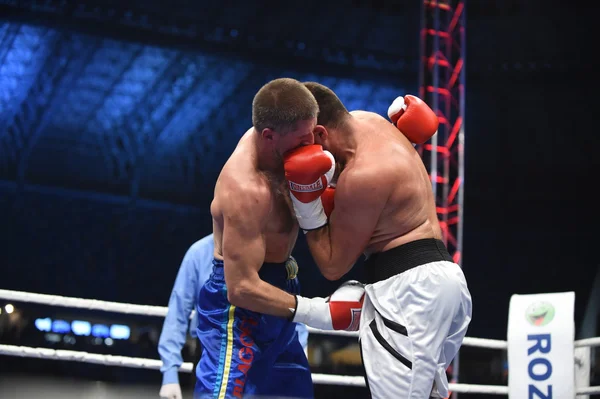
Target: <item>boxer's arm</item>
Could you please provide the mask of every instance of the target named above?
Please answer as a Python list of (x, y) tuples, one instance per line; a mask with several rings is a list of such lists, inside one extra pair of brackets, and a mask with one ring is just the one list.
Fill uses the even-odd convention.
[(285, 317), (290, 317), (290, 309), (295, 307), (296, 300), (294, 296), (261, 280), (258, 273), (265, 259), (266, 249), (266, 241), (263, 233), (265, 221), (269, 218), (270, 194), (267, 190), (262, 191), (256, 188), (242, 193), (237, 190), (235, 196), (231, 195), (223, 202), (223, 246), (224, 268), (228, 299), (232, 305), (242, 307), (249, 310), (270, 315)]
[(390, 185), (383, 181), (379, 170), (367, 169), (349, 170), (341, 174), (336, 186), (335, 199), (335, 207), (329, 218), (329, 224), (320, 229), (307, 232), (306, 237), (312, 255), (322, 274), (329, 280), (337, 280), (349, 271), (364, 251), (370, 240), (390, 192)]

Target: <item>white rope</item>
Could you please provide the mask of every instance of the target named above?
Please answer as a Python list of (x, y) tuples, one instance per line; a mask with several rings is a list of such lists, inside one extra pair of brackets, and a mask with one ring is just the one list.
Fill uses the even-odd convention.
[[(462, 344), (464, 346), (478, 347), (492, 349), (496, 349), (507, 350), (507, 341), (469, 337), (465, 337)], [(310, 327), (307, 327), (308, 332), (311, 334), (322, 334), (335, 336), (339, 336), (358, 337), (358, 332), (336, 331), (321, 330)]]
[[(73, 361), (111, 366), (116, 366), (159, 370), (162, 364), (160, 360), (98, 354), (90, 353), (81, 351), (57, 350), (46, 348), (37, 348), (21, 346), (4, 345), (0, 345), (0, 354), (4, 355), (33, 358), (58, 360)], [(193, 363), (183, 363), (179, 370), (183, 372), (192, 372), (193, 368)]]
[(364, 377), (360, 376), (352, 376), (338, 375), (324, 374), (312, 373), (312, 380), (314, 384), (340, 385), (347, 386), (351, 386), (364, 387), (366, 386), (365, 382)]
[[(73, 361), (110, 366), (116, 366), (156, 370), (160, 369), (162, 363), (160, 360), (119, 356), (96, 354), (79, 351), (59, 350), (7, 345), (0, 345), (0, 355), (4, 355), (33, 358), (69, 361)], [(320, 374), (314, 373), (312, 376), (313, 383), (318, 384), (353, 386), (366, 387), (365, 381), (362, 376), (351, 376)], [(450, 384), (450, 389), (457, 392), (466, 393), (473, 392), (480, 393), (505, 394), (508, 392), (506, 387), (494, 386), (462, 384)], [(193, 363), (183, 363), (178, 371), (190, 373), (193, 372)]]
[[(165, 307), (131, 304), (34, 293), (0, 289), (0, 299), (63, 307), (78, 308), (134, 315), (165, 317), (169, 308)], [(97, 354), (79, 351), (59, 350), (7, 345), (0, 345), (0, 355), (72, 361), (113, 366), (159, 370), (162, 364), (161, 360)], [(321, 384), (355, 386), (365, 387), (365, 382), (363, 376), (351, 376), (320, 374), (314, 373), (312, 377), (314, 384)], [(449, 383), (450, 390), (459, 393), (477, 393), (499, 395), (508, 395), (508, 387), (488, 385), (460, 384)], [(507, 350), (507, 341), (477, 338), (465, 337), (462, 346), (468, 346), (492, 349)], [(339, 336), (358, 337), (358, 332), (336, 331), (326, 331), (308, 327), (309, 333)], [(600, 337), (574, 341), (574, 347), (593, 347), (600, 346)], [(600, 394), (600, 386), (581, 388), (577, 390), (577, 395)], [(183, 363), (179, 370), (183, 372), (193, 373), (193, 363)]]
[[(0, 299), (32, 303), (36, 303), (45, 305), (87, 309), (136, 315), (165, 317), (169, 308), (165, 307), (133, 304), (87, 299), (35, 293), (0, 289)], [(507, 350), (507, 341), (469, 337), (465, 337), (462, 345), (466, 346), (495, 349)], [(308, 327), (309, 333), (316, 334), (325, 334), (335, 336), (341, 336), (356, 337), (359, 335), (355, 332), (339, 331), (328, 331), (316, 329)], [(600, 337), (592, 338), (575, 341), (575, 347), (589, 346), (593, 347), (600, 346)]]
[[(165, 307), (131, 304), (61, 296), (26, 292), (0, 289), (0, 299), (32, 303), (44, 304), (44, 305), (86, 309), (126, 314), (165, 317), (169, 308)], [(506, 341), (465, 337), (463, 342), (463, 346), (469, 346), (496, 349), (506, 349), (507, 345)], [(356, 337), (359, 335), (355, 332), (339, 331), (325, 331), (308, 327), (308, 332), (314, 334), (325, 334), (335, 336), (341, 336)]]
[[(4, 355), (33, 358), (69, 361), (76, 361), (85, 363), (155, 370), (159, 370), (162, 364), (161, 360), (97, 354), (79, 351), (59, 350), (7, 345), (0, 345), (0, 355)], [(312, 373), (313, 384), (321, 384), (351, 386), (366, 387), (365, 381), (362, 376), (351, 376), (324, 374)], [(468, 384), (458, 384), (450, 383), (449, 387), (451, 391), (459, 393), (475, 393), (499, 395), (508, 395), (508, 387), (504, 386)], [(600, 386), (577, 388), (577, 395), (600, 394)], [(187, 362), (181, 365), (178, 371), (189, 373), (193, 372), (193, 363)]]
[(576, 395), (583, 395), (600, 394), (600, 386), (594, 386), (590, 387), (578, 388), (576, 392)]
[(310, 327), (307, 326), (307, 331), (308, 329), (309, 334), (318, 334), (322, 335), (341, 336), (354, 337), (358, 337), (358, 333), (357, 332), (353, 332), (337, 330), (330, 331), (328, 330), (323, 330), (317, 329)]
[(0, 289), (0, 299), (32, 303), (44, 304), (44, 305), (87, 309), (119, 313), (140, 315), (165, 317), (167, 313), (167, 308), (157, 306), (141, 305), (94, 300), (43, 294), (15, 291)]
[[(312, 373), (312, 379), (313, 383), (318, 384), (351, 386), (366, 387), (364, 377), (360, 376), (348, 376), (340, 375), (320, 374)], [(459, 393), (480, 393), (485, 394), (508, 395), (508, 387), (502, 386), (488, 385), (460, 384), (450, 383), (449, 388), (451, 391)]]
[(600, 346), (600, 337), (593, 337), (595, 338), (590, 338), (586, 339), (578, 340), (574, 342), (574, 346), (577, 347), (595, 347)]
[(449, 383), (449, 390), (453, 392), (460, 393), (477, 393), (495, 395), (508, 395), (509, 391), (507, 386), (485, 385), (465, 384), (461, 384)]
[(465, 337), (463, 340), (462, 346), (467, 346), (484, 348), (493, 349), (501, 349), (506, 350), (508, 346), (507, 341), (490, 339), (479, 338), (469, 337)]

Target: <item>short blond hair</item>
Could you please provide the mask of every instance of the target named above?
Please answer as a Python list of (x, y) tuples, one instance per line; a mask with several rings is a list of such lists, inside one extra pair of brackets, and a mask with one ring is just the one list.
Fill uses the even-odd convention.
[(264, 129), (269, 128), (283, 134), (293, 130), (298, 122), (318, 117), (319, 108), (316, 100), (310, 91), (300, 82), (294, 79), (288, 78), (280, 78), (271, 81), (261, 87), (255, 96), (252, 103), (252, 119), (253, 125), (257, 131), (262, 132)]

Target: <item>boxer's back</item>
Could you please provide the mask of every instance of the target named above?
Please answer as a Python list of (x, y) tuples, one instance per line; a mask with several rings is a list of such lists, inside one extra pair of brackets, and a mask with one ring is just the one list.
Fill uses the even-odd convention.
[(353, 162), (346, 168), (375, 168), (380, 184), (389, 185), (388, 198), (365, 253), (385, 251), (411, 241), (424, 238), (441, 238), (441, 232), (437, 216), (431, 183), (420, 156), (408, 139), (398, 131), (396, 127), (380, 116), (371, 112), (355, 111), (352, 114), (360, 131), (357, 135), (357, 149)]
[[(216, 182), (214, 197), (211, 206), (215, 246), (215, 258), (223, 260), (222, 244), (223, 228), (223, 209), (247, 200), (249, 197), (256, 198), (270, 208), (269, 217), (263, 221), (266, 250), (265, 262), (277, 263), (286, 261), (291, 253), (297, 237), (298, 227), (287, 192), (287, 187), (282, 175), (280, 179), (257, 170), (255, 151), (252, 145), (251, 136), (254, 130), (250, 129), (242, 138), (234, 151), (224, 166)], [(252, 218), (257, 216), (248, 213), (244, 218)]]

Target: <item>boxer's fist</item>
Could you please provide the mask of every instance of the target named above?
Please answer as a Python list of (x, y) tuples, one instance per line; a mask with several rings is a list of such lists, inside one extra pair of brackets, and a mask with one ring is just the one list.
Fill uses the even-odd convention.
[(333, 176), (335, 169), (335, 162), (331, 153), (324, 151), (320, 145), (310, 145), (297, 148), (284, 155), (284, 164), (285, 174), (289, 187), (294, 208), (300, 227), (305, 231), (319, 228), (327, 224), (327, 216), (324, 210), (321, 198)]
[(352, 280), (344, 283), (328, 298), (305, 298), (298, 295), (293, 321), (303, 323), (314, 328), (325, 330), (335, 330), (358, 331), (362, 307), (365, 292), (364, 285), (357, 281)]
[(423, 101), (417, 97), (411, 95), (407, 95), (403, 97), (397, 97), (393, 102), (388, 109), (388, 115), (390, 119), (405, 136), (414, 144), (423, 144), (428, 140), (437, 132), (439, 121), (433, 110)]
[(333, 329), (337, 330), (358, 331), (359, 325), (363, 301), (365, 292), (363, 284), (353, 279), (342, 284), (328, 299)]
[(326, 216), (329, 218), (334, 208), (334, 204), (335, 188), (331, 186), (328, 186), (324, 191), (322, 195), (321, 196), (321, 200)]
[(290, 190), (293, 196), (303, 203), (308, 203), (320, 197), (325, 190), (333, 176), (335, 164), (333, 157), (328, 151), (324, 151), (320, 145), (310, 145), (299, 147), (290, 151), (284, 155), (284, 162), (285, 176), (289, 183)]

